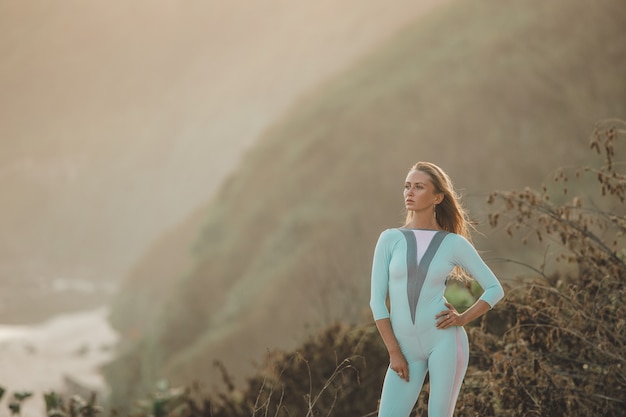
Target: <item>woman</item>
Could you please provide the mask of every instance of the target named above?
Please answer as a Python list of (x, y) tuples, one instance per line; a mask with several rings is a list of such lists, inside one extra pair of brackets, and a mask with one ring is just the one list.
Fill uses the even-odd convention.
[[(469, 352), (467, 336), (462, 326), (487, 312), (504, 296), (502, 287), (493, 273), (480, 257), (470, 242), (470, 225), (447, 174), (434, 164), (426, 162), (418, 162), (410, 170), (406, 178), (404, 196), (407, 213), (406, 222), (402, 228), (388, 229), (382, 232), (376, 246), (373, 260), (370, 304), (378, 330), (389, 352), (390, 362), (383, 385), (378, 417), (408, 417), (417, 400), (427, 372), (429, 373), (430, 391), (428, 410), (428, 417), (452, 417), (462, 381), (467, 368)], [(485, 291), (474, 304), (461, 314), (443, 297), (448, 276), (463, 279), (467, 278), (466, 272), (478, 281)], [(391, 315), (386, 304), (387, 295), (390, 301)]]

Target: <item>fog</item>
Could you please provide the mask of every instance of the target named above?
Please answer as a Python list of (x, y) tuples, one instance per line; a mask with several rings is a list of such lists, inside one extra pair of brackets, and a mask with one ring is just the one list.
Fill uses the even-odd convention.
[[(0, 287), (0, 322), (36, 321), (83, 300), (78, 309), (102, 302), (155, 240), (197, 208), (207, 204), (224, 178), (235, 170), (243, 153), (296, 102), (333, 75), (344, 69), (419, 14), (442, 1), (417, 2), (398, 0), (392, 8), (382, 0), (322, 0), (314, 2), (264, 1), (147, 0), (95, 2), (73, 0), (20, 2), (0, 0), (0, 171)], [(71, 296), (55, 302), (50, 282), (71, 282)], [(85, 282), (93, 283), (91, 291), (85, 291)], [(43, 309), (35, 315), (34, 303)]]

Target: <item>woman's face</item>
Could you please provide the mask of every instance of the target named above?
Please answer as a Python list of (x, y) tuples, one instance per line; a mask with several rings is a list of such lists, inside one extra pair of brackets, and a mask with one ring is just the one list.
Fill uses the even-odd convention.
[(437, 193), (430, 177), (427, 173), (417, 170), (411, 170), (408, 174), (405, 181), (404, 194), (405, 206), (407, 210), (415, 211), (417, 212), (426, 210), (433, 211), (433, 205), (440, 203), (443, 198), (443, 193)]

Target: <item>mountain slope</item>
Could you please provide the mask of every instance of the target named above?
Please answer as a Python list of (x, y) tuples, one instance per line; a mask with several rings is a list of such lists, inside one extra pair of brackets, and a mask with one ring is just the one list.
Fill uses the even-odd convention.
[[(212, 362), (219, 358), (238, 379), (251, 373), (251, 360), (259, 360), (267, 348), (292, 346), (312, 329), (335, 320), (354, 322), (368, 319), (369, 270), (374, 242), (382, 229), (399, 225), (402, 217), (401, 185), (408, 167), (418, 160), (430, 160), (443, 166), (457, 183), (476, 216), (480, 217), (480, 204), (491, 190), (538, 184), (549, 179), (556, 167), (584, 162), (588, 135), (597, 119), (626, 114), (626, 47), (623, 42), (625, 13), (618, 0), (601, 0), (591, 7), (583, 0), (497, 2), (493, 0), (458, 1), (415, 22), (384, 47), (300, 103), (282, 122), (276, 124), (245, 156), (237, 172), (226, 181), (205, 215), (204, 226), (195, 242), (194, 267), (171, 278), (172, 294), (165, 300), (155, 300), (154, 329), (109, 370), (109, 378), (117, 387), (113, 402), (122, 400), (129, 387), (150, 383), (150, 378), (165, 376), (178, 383), (198, 379), (213, 385), (221, 379)], [(119, 297), (114, 321), (122, 330), (132, 318), (125, 315), (139, 278)], [(507, 245), (497, 240), (488, 247), (478, 238), (479, 248), (492, 250)], [(138, 360), (148, 350), (154, 363)], [(134, 375), (119, 376), (131, 363)]]

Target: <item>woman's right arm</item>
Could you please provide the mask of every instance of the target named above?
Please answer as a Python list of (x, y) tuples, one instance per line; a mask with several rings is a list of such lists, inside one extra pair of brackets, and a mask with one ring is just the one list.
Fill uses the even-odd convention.
[(390, 315), (386, 303), (388, 293), (389, 275), (389, 264), (393, 247), (393, 238), (390, 231), (384, 231), (379, 238), (374, 253), (372, 269), (370, 305), (375, 321), (378, 330), (389, 353), (390, 359), (390, 367), (408, 381), (408, 365), (395, 336), (393, 330), (390, 320)]

